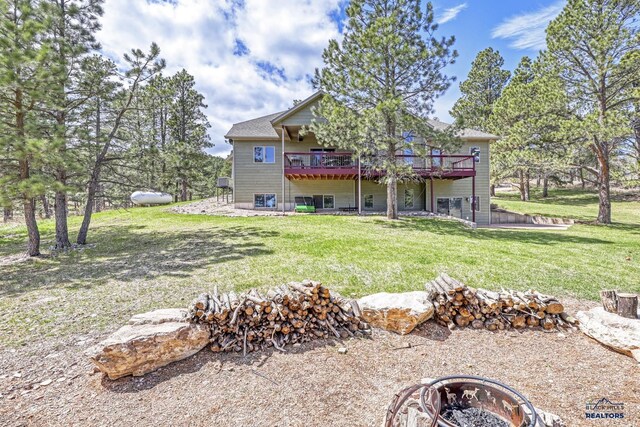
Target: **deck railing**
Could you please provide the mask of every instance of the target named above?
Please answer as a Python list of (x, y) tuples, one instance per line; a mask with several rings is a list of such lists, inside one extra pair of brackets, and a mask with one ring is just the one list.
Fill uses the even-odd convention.
[(357, 167), (357, 158), (351, 153), (346, 152), (342, 153), (334, 152), (295, 152), (293, 153), (285, 153), (285, 167), (291, 169), (298, 169), (302, 170), (309, 169), (329, 169), (352, 168)]
[[(343, 152), (285, 152), (285, 171), (293, 172), (313, 173), (315, 171), (327, 172), (333, 170), (356, 170), (358, 166), (358, 159), (353, 153)], [(460, 174), (467, 173), (475, 173), (475, 160), (473, 155), (448, 154), (419, 156), (415, 155), (396, 155), (398, 159), (413, 167), (415, 173), (441, 174), (452, 173)], [(362, 170), (366, 171), (373, 162), (362, 159)]]

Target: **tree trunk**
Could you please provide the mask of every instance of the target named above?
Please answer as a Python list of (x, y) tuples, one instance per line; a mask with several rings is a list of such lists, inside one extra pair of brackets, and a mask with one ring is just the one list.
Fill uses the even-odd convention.
[(13, 218), (13, 216), (12, 209), (9, 207), (4, 207), (3, 210), (3, 222), (7, 223), (7, 222)]
[(27, 254), (30, 256), (40, 256), (40, 236), (36, 218), (36, 213), (35, 200), (32, 198), (25, 198), (23, 203), (25, 222), (28, 232), (28, 239)]
[[(76, 243), (82, 245), (86, 244), (89, 226), (91, 221), (92, 211), (94, 204), (95, 195), (99, 181), (101, 166), (110, 144), (110, 140), (107, 140), (103, 146), (101, 151), (96, 158), (89, 183), (88, 182), (87, 199), (83, 219), (77, 238)], [(96, 108), (96, 142), (100, 141), (101, 129), (101, 113), (100, 98), (98, 98)]]
[(490, 187), (490, 196), (492, 197), (496, 197), (495, 184), (491, 184)]
[(389, 176), (387, 184), (387, 219), (398, 219), (397, 193), (397, 178), (394, 176)]
[(541, 182), (542, 178), (541, 180), (541, 174), (537, 174), (536, 179), (536, 188), (540, 188)]
[(581, 187), (583, 191), (586, 187), (585, 179), (584, 176), (584, 172), (583, 168), (580, 168), (580, 173)]
[(95, 200), (95, 196), (97, 189), (100, 171), (95, 168), (88, 186), (87, 197), (87, 201), (85, 206), (85, 210), (82, 223), (77, 237), (77, 243), (81, 245), (85, 245), (91, 220)]
[(41, 195), (41, 200), (43, 207), (43, 211), (45, 219), (47, 219), (51, 218), (51, 215), (50, 208), (48, 199), (45, 194)]
[[(70, 248), (71, 244), (69, 238), (67, 220), (68, 216), (67, 197), (65, 191), (56, 191), (55, 195), (54, 208), (55, 218), (56, 240), (55, 248), (59, 250)], [(60, 181), (60, 174), (58, 177), (59, 182), (64, 182), (63, 186), (66, 185), (66, 176), (62, 176), (64, 180)]]
[(519, 169), (518, 173), (519, 179), (519, 185), (520, 197), (521, 201), (526, 201), (525, 186), (525, 175), (523, 171)]
[(610, 170), (609, 172), (608, 161), (607, 164), (601, 164), (598, 182), (599, 190), (599, 210), (597, 222), (601, 224), (611, 224), (611, 213), (610, 190)]
[(530, 174), (528, 170), (527, 170), (525, 174), (525, 201), (529, 201), (530, 199)]
[(542, 197), (544, 198), (548, 197), (548, 184), (549, 178), (548, 180), (548, 175), (545, 174), (543, 178), (543, 182)]
[(188, 193), (188, 187), (187, 180), (183, 178), (181, 181), (181, 201), (183, 201), (183, 202), (188, 200), (187, 191)]
[[(30, 256), (40, 256), (40, 235), (37, 223), (36, 215), (35, 200), (29, 193), (29, 189), (25, 189), (22, 193), (24, 216), (28, 234), (27, 254)], [(22, 144), (26, 147), (25, 134), (25, 112), (23, 108), (23, 92), (19, 87), (15, 92), (15, 120), (17, 137)], [(19, 160), (19, 176), (22, 183), (28, 183), (30, 176), (30, 161), (28, 153), (24, 159)]]

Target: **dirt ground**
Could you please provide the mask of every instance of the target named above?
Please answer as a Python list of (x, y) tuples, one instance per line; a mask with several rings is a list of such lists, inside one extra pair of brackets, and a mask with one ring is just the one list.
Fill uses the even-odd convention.
[[(571, 426), (640, 426), (640, 367), (633, 359), (613, 352), (576, 331), (550, 333), (534, 330), (493, 333), (469, 329), (452, 331), (429, 322), (411, 334), (403, 337), (375, 329), (372, 339), (316, 342), (274, 353), (250, 354), (246, 359), (236, 354), (215, 355), (206, 349), (195, 356), (140, 378), (129, 377), (111, 381), (96, 373), (81, 352), (105, 336), (78, 336), (63, 342), (44, 341), (18, 350), (5, 350), (0, 353), (0, 426), (129, 426), (133, 425), (188, 426), (381, 426), (388, 403), (397, 391), (422, 379), (457, 374), (469, 374), (490, 377), (509, 384), (527, 396), (535, 406), (560, 415)], [(620, 421), (585, 420), (584, 415), (585, 402), (602, 398), (625, 403), (625, 419)], [(569, 305), (570, 312), (594, 305), (590, 303), (573, 301)], [(348, 354), (337, 353), (338, 346), (347, 346)]]

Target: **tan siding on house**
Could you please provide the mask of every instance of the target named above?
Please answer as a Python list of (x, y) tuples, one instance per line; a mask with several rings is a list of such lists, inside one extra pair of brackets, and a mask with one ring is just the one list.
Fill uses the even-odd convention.
[[(424, 210), (425, 204), (425, 188), (423, 183), (414, 182), (416, 183), (407, 183), (398, 185), (398, 209), (401, 211)], [(386, 211), (387, 207), (387, 186), (371, 180), (362, 180), (362, 192), (361, 201), (364, 211)], [(405, 189), (412, 189), (414, 193), (414, 202), (413, 207), (409, 207), (405, 206)], [(364, 199), (366, 195), (374, 195), (374, 208), (365, 208)]]
[[(236, 207), (253, 209), (254, 193), (272, 193), (276, 194), (280, 210), (283, 200), (282, 189), (282, 160), (281, 141), (246, 141), (234, 140), (234, 194)], [(293, 181), (285, 180), (286, 209), (294, 209), (294, 196), (311, 196), (319, 194), (334, 194), (336, 208), (354, 206), (357, 181), (327, 180), (309, 180)], [(489, 141), (465, 141), (458, 152), (449, 154), (470, 154), (471, 147), (476, 146), (480, 148), (480, 162), (476, 164), (476, 193), (480, 198), (480, 212), (476, 212), (476, 222), (480, 224), (489, 224), (490, 218), (489, 166), (490, 162)], [(434, 180), (434, 197), (463, 197), (463, 218), (471, 219), (470, 202), (472, 178), (466, 178), (458, 180)], [(431, 210), (429, 183), (398, 184), (398, 205), (400, 210), (411, 210), (404, 206), (404, 188), (414, 188), (414, 210)], [(375, 197), (373, 211), (386, 211), (386, 187), (373, 181), (363, 180), (361, 200), (364, 211), (364, 196), (371, 193)], [(309, 152), (311, 148), (323, 148), (317, 142), (313, 134), (304, 136), (303, 142), (285, 140), (285, 152)], [(275, 164), (253, 163), (253, 147), (259, 145), (275, 147)], [(308, 124), (313, 117), (309, 107), (287, 118), (283, 123), (288, 126), (297, 126)], [(347, 150), (336, 148), (338, 152)]]
[(314, 195), (333, 195), (334, 199), (335, 209), (346, 207), (356, 207), (356, 181), (352, 180), (295, 180), (291, 181), (287, 180), (285, 189), (286, 197), (287, 209), (293, 209), (295, 205), (295, 196), (306, 196), (310, 197)]
[[(234, 202), (237, 207), (246, 208), (253, 208), (254, 198), (254, 193), (275, 193), (277, 198), (277, 202), (281, 204), (282, 166), (282, 157), (281, 142), (277, 141), (234, 141), (234, 159), (236, 170), (235, 169), (234, 192)], [(253, 158), (253, 146), (275, 146), (275, 163), (271, 164), (259, 163), (254, 163)]]
[[(480, 160), (476, 165), (476, 195), (480, 197), (480, 211), (476, 213), (476, 221), (478, 224), (485, 225), (490, 223), (490, 181), (489, 176), (490, 154), (490, 144), (485, 141), (466, 141), (458, 152), (461, 154), (469, 154), (471, 147), (476, 146), (480, 148)], [(470, 198), (472, 194), (472, 178), (465, 178), (458, 180), (434, 180), (434, 195), (437, 207), (437, 197), (463, 197), (462, 218), (471, 220), (472, 214), (470, 207)], [(430, 199), (429, 186), (427, 182), (427, 195), (429, 202), (426, 203), (430, 211)]]
[(307, 106), (301, 110), (288, 117), (281, 122), (286, 126), (300, 126), (309, 125), (314, 118), (312, 111), (312, 108), (316, 107), (319, 101), (315, 101)]

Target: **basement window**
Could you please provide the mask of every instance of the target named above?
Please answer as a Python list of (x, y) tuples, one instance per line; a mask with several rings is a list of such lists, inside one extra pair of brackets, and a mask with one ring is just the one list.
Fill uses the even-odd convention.
[(276, 208), (276, 194), (267, 193), (265, 194), (254, 194), (254, 208)]
[(275, 163), (275, 146), (254, 146), (254, 163), (271, 163), (271, 164)]
[(323, 198), (323, 208), (326, 209), (334, 209), (334, 196), (332, 195), (324, 195)]
[(369, 195), (364, 195), (364, 208), (367, 209), (373, 209), (374, 205), (374, 196), (371, 194), (367, 194)]

